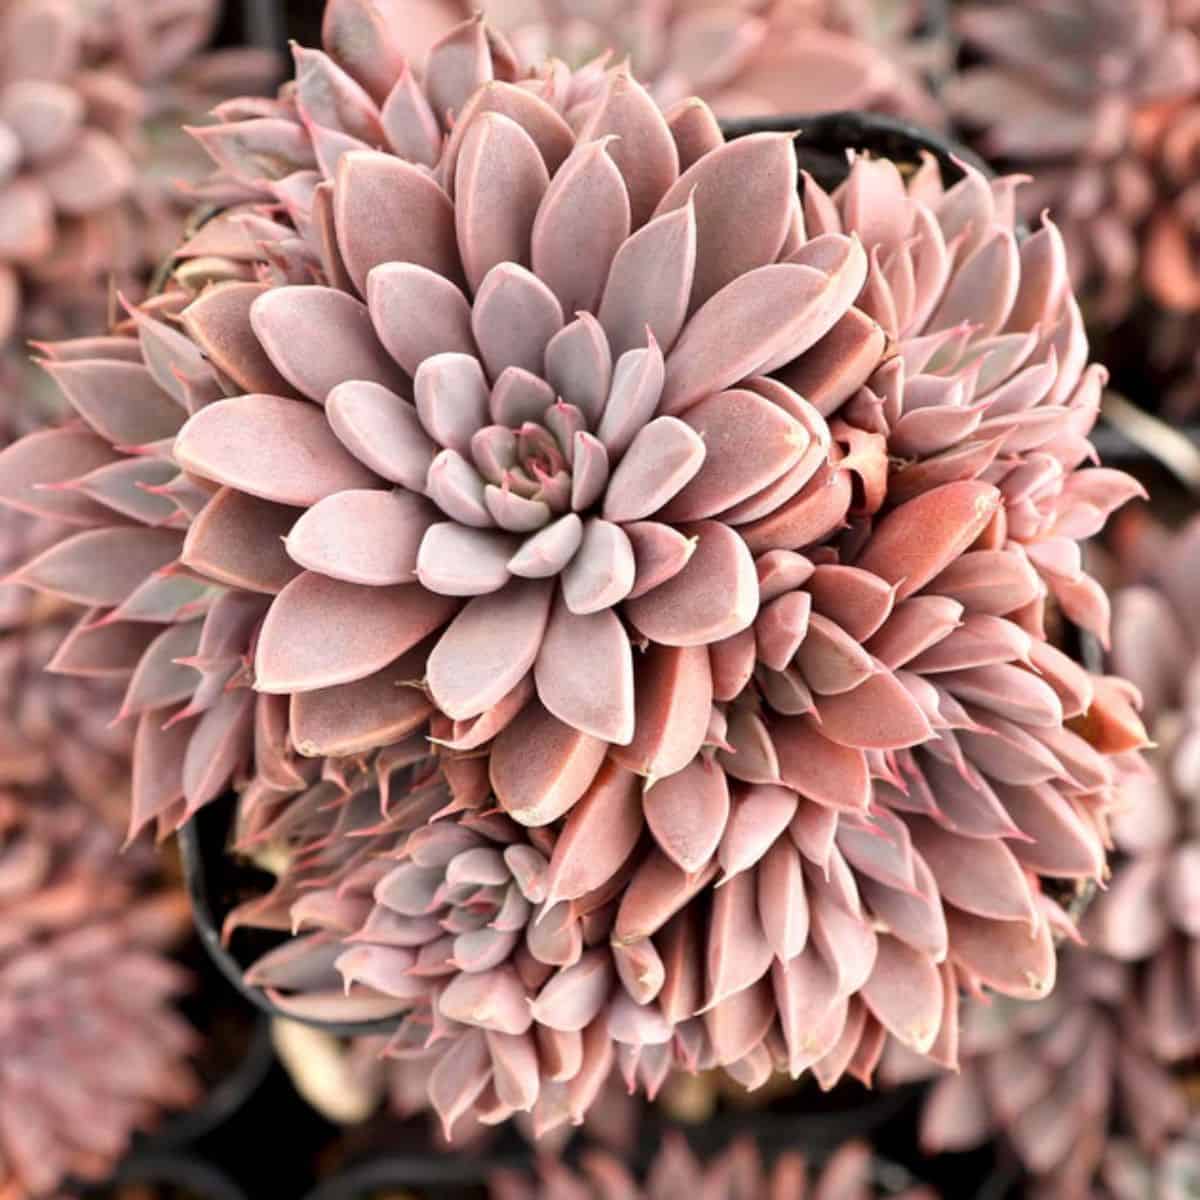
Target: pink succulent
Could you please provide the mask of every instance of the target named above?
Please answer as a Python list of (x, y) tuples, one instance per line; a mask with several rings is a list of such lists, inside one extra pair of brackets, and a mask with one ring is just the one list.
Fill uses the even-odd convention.
[(984, 63), (968, 68), (946, 88), (949, 109), (966, 124), (983, 130), (981, 148), (1016, 168), (1035, 170), (1037, 178), (1025, 195), (1023, 210), (1031, 220), (1049, 207), (1064, 229), (1076, 282), (1095, 303), (1100, 320), (1110, 323), (1125, 316), (1142, 286), (1171, 309), (1189, 292), (1188, 311), (1199, 305), (1195, 255), (1185, 244), (1195, 228), (1195, 200), (1189, 200), (1187, 184), (1194, 178), (1194, 102), (1200, 87), (1199, 14), (1192, 0), (1087, 0), (1079, 5), (1039, 0), (1021, 5), (986, 3), (967, 6), (958, 17), (963, 40), (984, 56)]
[[(722, 117), (857, 109), (886, 112), (931, 124), (940, 123), (940, 112), (921, 77), (939, 53), (934, 37), (922, 41), (917, 32), (928, 12), (922, 0), (891, 4), (873, 0), (683, 0), (649, 3), (644, 0), (604, 0), (599, 4), (568, 0), (488, 0), (479, 6), (491, 25), (507, 35), (524, 62), (535, 64), (554, 56), (576, 65), (604, 54), (628, 56), (632, 69), (664, 107), (698, 94)], [(464, 0), (422, 0), (415, 25), (406, 22), (402, 35), (405, 54), (418, 63), (437, 40), (474, 11)], [(330, 6), (330, 27), (363, 6), (344, 1)], [(373, 0), (372, 8), (386, 12), (386, 3)]]
[(135, 1131), (151, 1127), (166, 1109), (187, 1106), (199, 1096), (200, 1084), (188, 1059), (198, 1047), (197, 1035), (172, 1007), (188, 977), (164, 955), (191, 926), (186, 901), (179, 893), (149, 892), (133, 857), (122, 859), (115, 838), (89, 810), (50, 790), (24, 797), (6, 790), (0, 798), (0, 1190), (17, 1198), (55, 1195), (68, 1178), (103, 1179), (124, 1153)]
[[(331, 8), (329, 52), (297, 51), (298, 79), (273, 102), (235, 104), (202, 134), (234, 205), (188, 240), (169, 288), (104, 337), (47, 348), (48, 368), (83, 421), (25, 439), (0, 457), (0, 497), (80, 529), (24, 566), (20, 581), (90, 608), (59, 656), (64, 670), (98, 663), (129, 682), (120, 716), (136, 717), (133, 822), (171, 828), (234, 782), (247, 783), (244, 826), (290, 834), (279, 886), (236, 921), (317, 931), (280, 947), (248, 973), (299, 1016), (406, 1017), (392, 1050), (441, 1048), (429, 1085), (446, 1123), (469, 1111), (494, 1120), (531, 1107), (543, 1127), (583, 1114), (612, 1063), (651, 1094), (672, 1068), (723, 1067), (749, 1087), (776, 1071), (870, 1078), (888, 1035), (953, 1064), (959, 985), (1040, 997), (1054, 982), (1053, 934), (1069, 924), (1041, 880), (1100, 876), (1119, 763), (1145, 741), (1130, 692), (1080, 669), (1046, 637), (1060, 613), (1104, 637), (1108, 608), (1077, 547), (1138, 487), (1115, 471), (1083, 470), (1105, 373), (1091, 366), (1056, 227), (1018, 240), (1012, 182), (969, 171), (949, 188), (931, 159), (911, 171), (861, 155), (832, 194), (799, 170), (792, 138), (762, 134), (727, 143), (699, 100), (663, 113), (624, 67), (524, 74), (502, 39), (470, 20), (433, 48), (419, 80), (396, 53), (382, 10), (364, 2)], [(432, 739), (441, 779), (403, 794)]]
[[(498, 1172), (491, 1186), (491, 1200), (600, 1200), (619, 1196), (634, 1200), (666, 1200), (689, 1195), (714, 1200), (757, 1197), (785, 1200), (867, 1200), (884, 1194), (876, 1180), (876, 1165), (869, 1147), (861, 1143), (848, 1143), (839, 1148), (818, 1171), (810, 1168), (801, 1154), (791, 1151), (780, 1155), (772, 1165), (766, 1167), (755, 1144), (749, 1138), (737, 1141), (708, 1163), (701, 1163), (678, 1133), (667, 1138), (641, 1183), (622, 1161), (604, 1152), (592, 1151), (584, 1155), (580, 1173), (549, 1157), (540, 1162), (537, 1182), (515, 1171)], [(910, 1186), (894, 1193), (898, 1200), (932, 1200), (933, 1193), (927, 1188)]]

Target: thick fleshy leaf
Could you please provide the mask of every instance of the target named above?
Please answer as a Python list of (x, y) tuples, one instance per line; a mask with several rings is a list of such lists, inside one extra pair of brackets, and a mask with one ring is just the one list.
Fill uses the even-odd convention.
[(556, 842), (547, 873), (547, 904), (576, 899), (606, 883), (621, 871), (638, 842), (643, 826), (641, 781), (631, 772), (609, 761), (603, 765), (586, 792), (572, 809)]
[(513, 819), (526, 826), (545, 826), (565, 813), (585, 794), (595, 778), (607, 751), (607, 744), (558, 721), (534, 701), (495, 739), (490, 760), (490, 779), (498, 801)]
[(119, 604), (151, 575), (168, 565), (178, 557), (182, 546), (181, 534), (172, 530), (117, 526), (109, 528), (83, 531), (54, 544), (20, 569), (13, 578), (18, 582), (88, 607), (111, 607)]
[(250, 311), (251, 324), (261, 346), (283, 377), (302, 394), (323, 405), (331, 389), (348, 380), (368, 381), (392, 388), (403, 385), (403, 377), (376, 338), (368, 308), (350, 295), (330, 287), (292, 286), (268, 289), (253, 302)]
[(502, 263), (489, 270), (478, 289), (471, 315), (473, 334), (491, 378), (496, 380), (508, 366), (519, 367), (538, 377), (543, 371), (547, 346), (564, 325), (563, 312), (556, 295), (537, 277), (516, 263)]
[(708, 937), (706, 971), (708, 990), (705, 1006), (709, 1008), (751, 986), (769, 970), (774, 954), (759, 922), (754, 875), (743, 873), (734, 876), (714, 892)]
[(455, 213), (458, 242), (469, 286), (476, 291), (489, 270), (502, 261), (530, 266), (530, 241), (536, 212), (550, 182), (543, 158), (529, 135), (513, 120), (498, 113), (485, 113), (474, 121), (465, 133), (456, 168), (456, 192)]
[(808, 435), (801, 425), (780, 407), (751, 391), (732, 390), (703, 399), (688, 411), (684, 422), (700, 436), (704, 445), (704, 461), (698, 473), (666, 506), (660, 517), (671, 522), (703, 519), (721, 513), (766, 488), (796, 464), (811, 443)]
[(453, 207), (448, 197), (426, 173), (395, 156), (372, 151), (355, 151), (345, 154), (339, 163), (335, 191), (335, 219), (342, 258), (361, 294), (365, 294), (368, 273), (380, 263), (414, 263), (455, 281), (460, 275)]
[(326, 406), (326, 417), (336, 437), (357, 460), (383, 478), (402, 485), (410, 491), (420, 494), (424, 491), (429, 468), (439, 448), (424, 431), (414, 406), (408, 401), (378, 384), (355, 381), (341, 385), (330, 393)]
[(582, 616), (599, 613), (612, 607), (627, 596), (633, 587), (636, 569), (632, 545), (621, 527), (607, 520), (592, 518), (583, 525), (580, 544), (564, 570), (562, 581), (562, 597), (571, 613)]
[(728, 784), (724, 771), (712, 763), (698, 757), (680, 771), (657, 781), (645, 794), (643, 804), (647, 823), (662, 851), (688, 874), (697, 873), (710, 861), (723, 835), (730, 808)]
[(415, 556), (415, 569), (421, 585), (442, 595), (463, 596), (485, 595), (500, 590), (511, 579), (509, 563), (520, 542), (512, 535), (493, 530), (477, 529), (451, 522), (439, 522), (429, 526), (419, 541), (419, 549)]
[(427, 681), (430, 692), (440, 709), (456, 720), (465, 720), (487, 711), (514, 688), (535, 663), (546, 630), (553, 591), (550, 581), (515, 579), (499, 592), (472, 598), (449, 626), (428, 658)]
[[(697, 264), (691, 302), (695, 310), (734, 280), (775, 261), (790, 227), (792, 199), (797, 186), (797, 166), (793, 139), (789, 134), (757, 133), (728, 142), (689, 167), (665, 194), (656, 213), (667, 213), (690, 202), (695, 206), (697, 227)], [(755, 211), (756, 220), (748, 226), (744, 218), (746, 211)]]
[(1054, 986), (1057, 962), (1054, 945), (1047, 922), (1041, 920), (1033, 933), (1027, 921), (995, 921), (963, 912), (952, 907), (947, 910), (951, 957), (986, 984), (1005, 994), (1019, 999), (1038, 1000), (1046, 996)]
[(268, 290), (268, 285), (253, 282), (231, 281), (208, 289), (189, 305), (180, 316), (184, 329), (215, 366), (246, 392), (288, 395), (290, 390), (287, 382), (275, 367), (255, 335), (251, 322), (251, 310), (256, 300)]
[(902, 600), (920, 590), (974, 542), (987, 526), (1003, 500), (997, 489), (982, 482), (964, 481), (944, 485), (907, 502), (888, 514), (878, 524), (871, 539), (855, 564), (859, 569), (871, 571), (896, 587), (896, 599)]
[(712, 708), (712, 677), (708, 654), (704, 647), (672, 647), (651, 643), (638, 659), (636, 674), (636, 715), (633, 740), (627, 746), (614, 749), (612, 757), (628, 769), (646, 777), (651, 784), (682, 769), (698, 755), (706, 737)]
[(453, 599), (432, 594), (415, 585), (379, 588), (344, 582), (306, 571), (286, 586), (272, 604), (260, 632), (255, 663), (256, 689), (274, 693), (310, 691), (359, 680), (380, 670), (449, 620), (457, 604)]
[(82, 361), (78, 362), (47, 362), (44, 368), (59, 387), (77, 413), (98, 433), (113, 445), (129, 447), (143, 446), (173, 436), (180, 428), (185, 413), (172, 397), (158, 386), (147, 368), (139, 364), (111, 361)]
[(682, 414), (703, 397), (726, 388), (761, 372), (785, 353), (784, 361), (797, 357), (814, 344), (843, 316), (850, 299), (842, 303), (843, 284), (810, 267), (791, 264), (772, 264), (742, 275), (713, 296), (688, 321), (668, 358), (661, 411), (668, 414)]
[(782, 781), (801, 795), (819, 803), (837, 809), (866, 810), (871, 796), (866, 760), (861, 751), (837, 744), (825, 737), (820, 726), (810, 716), (779, 718), (771, 722), (770, 733), (778, 757)]
[(422, 498), (403, 491), (367, 490), (346, 490), (327, 497), (305, 512), (286, 535), (286, 550), (292, 560), (308, 570), (351, 583), (379, 586), (412, 582), (423, 537), (437, 516), (435, 508)]
[(607, 151), (607, 140), (580, 143), (555, 175), (542, 200), (533, 228), (531, 251), (534, 272), (558, 298), (564, 314), (597, 309), (615, 253), (630, 233), (630, 204), (623, 177)]
[(935, 735), (928, 719), (903, 685), (889, 672), (880, 672), (851, 690), (834, 696), (822, 696), (819, 705), (822, 732), (826, 738), (842, 745), (867, 750), (892, 750), (922, 744)]
[(471, 329), (471, 308), (465, 296), (453, 281), (419, 264), (403, 262), (386, 262), (371, 270), (366, 286), (371, 322), (387, 353), (412, 377), (426, 359), (438, 354), (475, 355), (475, 344)]
[(89, 430), (78, 428), (63, 428), (35, 432), (17, 440), (0, 452), (0, 497), (6, 505), (25, 513), (50, 517), (75, 525), (103, 524), (110, 520), (105, 508), (75, 490), (40, 486), (76, 479), (122, 460), (106, 441)]
[(293, 696), (290, 707), (290, 734), (298, 752), (308, 757), (353, 755), (396, 743), (422, 726), (432, 711), (432, 706), (412, 676), (411, 665), (403, 658), (375, 674), (348, 684)]
[(174, 455), (182, 467), (203, 477), (275, 503), (306, 507), (341, 490), (377, 486), (378, 479), (346, 451), (333, 433), (322, 410), (312, 403), (264, 395), (245, 395), (206, 406), (187, 421), (175, 441)]
[(927, 957), (894, 938), (883, 936), (878, 939), (875, 968), (863, 989), (863, 999), (876, 1018), (903, 1044), (921, 1053), (928, 1051), (937, 1035), (941, 1021), (943, 1000), (941, 978), (937, 968)]
[(549, 712), (568, 725), (606, 742), (627, 745), (634, 735), (634, 674), (632, 650), (620, 619), (609, 609), (582, 615), (572, 611), (561, 595), (555, 600), (534, 668), (539, 699)]
[(626, 241), (614, 258), (598, 313), (615, 357), (645, 345), (647, 328), (664, 353), (670, 351), (685, 321), (696, 255), (696, 233), (694, 209), (690, 204), (657, 218)]
[(684, 569), (651, 592), (625, 603), (625, 613), (635, 628), (647, 638), (665, 645), (685, 646), (706, 645), (725, 639), (749, 627), (758, 613), (758, 583), (753, 561), (743, 540), (728, 527), (711, 521), (688, 526), (683, 532), (697, 539), (696, 549)]
[(299, 573), (300, 568), (288, 557), (283, 540), (300, 515), (300, 510), (262, 500), (224, 487), (213, 496), (189, 526), (182, 550), (181, 561), (196, 572), (232, 587), (271, 594), (277, 593)]

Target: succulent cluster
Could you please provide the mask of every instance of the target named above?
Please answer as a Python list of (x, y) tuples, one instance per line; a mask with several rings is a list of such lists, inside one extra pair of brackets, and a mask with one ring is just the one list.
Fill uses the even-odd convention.
[(189, 981), (165, 953), (180, 940), (190, 923), (185, 899), (177, 893), (147, 891), (144, 861), (121, 854), (115, 837), (88, 808), (59, 793), (28, 794), (6, 788), (0, 792), (0, 1191), (17, 1197), (53, 1195), (66, 1181), (105, 1178), (137, 1130), (150, 1128), (165, 1110), (193, 1103), (201, 1089), (188, 1057), (197, 1049), (197, 1035), (172, 1006)]
[[(789, 1151), (767, 1168), (752, 1140), (738, 1140), (707, 1164), (700, 1162), (680, 1135), (668, 1136), (641, 1184), (623, 1162), (603, 1152), (585, 1154), (580, 1173), (553, 1159), (541, 1162), (537, 1182), (516, 1172), (500, 1172), (491, 1185), (491, 1200), (599, 1200), (619, 1196), (634, 1200), (667, 1200), (690, 1195), (712, 1200), (738, 1200), (769, 1196), (776, 1200), (866, 1200), (885, 1194), (875, 1181), (875, 1164), (868, 1146), (850, 1142), (837, 1151), (818, 1172), (812, 1170), (801, 1155)], [(932, 1192), (922, 1187), (886, 1192), (897, 1200), (931, 1200)]]
[[(0, 281), (0, 348), (14, 336), (57, 336), (103, 326), (110, 280), (138, 288), (169, 244), (186, 208), (174, 191), (174, 167), (183, 166), (168, 148), (189, 142), (162, 120), (157, 135), (151, 122), (171, 112), (173, 124), (182, 106), (197, 117), (232, 89), (260, 89), (271, 82), (270, 62), (256, 52), (197, 56), (217, 20), (218, 0), (162, 5), (145, 0), (117, 3), (85, 3), (81, 0), (5, 0), (0, 6)], [(153, 171), (146, 170), (150, 138), (161, 143)]]
[(388, 1052), (434, 1054), (428, 1088), (447, 1126), (468, 1111), (489, 1122), (526, 1109), (578, 1120), (613, 1064), (651, 1093), (672, 1068), (722, 1067), (752, 1088), (776, 1071), (870, 1078), (888, 1036), (952, 1066), (960, 986), (1040, 998), (1055, 980), (1054, 936), (1070, 924), (1041, 881), (1100, 877), (1118, 769), (1145, 741), (1130, 689), (1089, 675), (1054, 644), (1064, 618), (1106, 637), (1108, 605), (1078, 550), (1138, 485), (1086, 463), (1104, 375), (1088, 354), (1057, 228), (1017, 238), (1013, 180), (943, 182), (938, 166), (858, 156), (832, 193), (800, 170), (792, 137), (765, 133), (726, 143), (708, 107), (690, 99), (663, 111), (623, 65), (525, 71), (505, 41), (479, 19), (452, 28), (415, 71), (401, 55), (400, 26), (369, 0), (330, 5), (325, 51), (298, 50), (296, 83), (199, 132), (235, 204), (187, 242), (168, 288), (104, 336), (47, 347), (47, 366), (81, 420), (25, 439), (0, 456), (0, 499), (75, 529), (20, 570), (22, 583), (89, 608), (58, 656), (64, 671), (96, 665), (127, 682), (119, 716), (136, 720), (133, 824), (172, 827), (234, 783), (244, 784), (243, 839), (285, 840), (280, 885), (236, 922), (315, 931), (276, 950), (249, 973), (300, 1016), (405, 1017)]
[[(1055, 993), (1038, 1004), (1002, 1000), (987, 1004), (971, 1001), (965, 1008), (959, 1044), (961, 1071), (936, 1079), (922, 1112), (921, 1143), (927, 1154), (968, 1150), (1003, 1135), (1035, 1182), (1032, 1194), (1044, 1200), (1087, 1200), (1095, 1194), (1097, 1175), (1115, 1130), (1123, 1130), (1141, 1150), (1157, 1153), (1188, 1118), (1187, 1094), (1166, 1067), (1155, 1059), (1147, 1038), (1151, 1023), (1141, 1013), (1131, 968), (1081, 946), (1064, 951)], [(893, 1045), (885, 1059), (883, 1075), (889, 1084), (930, 1077), (929, 1066)]]
[[(669, 0), (651, 5), (634, 0), (610, 0), (599, 4), (578, 0), (487, 0), (475, 6), (465, 0), (420, 0), (400, 31), (406, 55), (418, 63), (439, 38), (480, 9), (493, 27), (506, 34), (524, 63), (537, 64), (552, 56), (579, 65), (602, 55), (628, 59), (633, 72), (664, 107), (698, 95), (723, 117), (858, 109), (885, 112), (932, 124), (938, 123), (941, 112), (930, 95), (924, 76), (944, 51), (944, 30), (920, 37), (930, 12), (923, 0), (777, 0)], [(330, 22), (356, 19), (357, 0), (330, 5)], [(373, 0), (372, 6), (384, 20), (387, 3)]]
[(1179, 380), (1167, 403), (1177, 415), (1193, 410), (1200, 394), (1191, 327), (1200, 306), (1200, 196), (1195, 185), (1200, 160), (1200, 11), (1192, 0), (1096, 0), (1067, 4), (1052, 0), (1010, 5), (993, 1), (964, 8), (958, 26), (966, 44), (983, 59), (949, 83), (945, 95), (952, 114), (979, 133), (983, 151), (1036, 177), (1024, 194), (1023, 213), (1032, 221), (1049, 208), (1064, 231), (1074, 276), (1101, 326), (1110, 326), (1128, 316), (1135, 302), (1147, 297), (1157, 312), (1149, 347), (1151, 360)]
[[(1176, 1171), (1194, 1170), (1183, 1131), (1195, 1107), (1187, 1076), (1200, 1048), (1200, 996), (1197, 991), (1196, 816), (1200, 793), (1199, 629), (1194, 604), (1200, 573), (1200, 523), (1194, 520), (1172, 535), (1139, 512), (1123, 516), (1113, 541), (1125, 585), (1114, 592), (1111, 661), (1144, 696), (1143, 716), (1156, 747), (1122, 781), (1123, 808), (1112, 815), (1111, 832), (1118, 853), (1108, 885), (1094, 900), (1082, 924), (1082, 943), (1065, 952), (1056, 993), (1041, 1005), (970, 1005), (960, 1039), (963, 1071), (937, 1082), (924, 1113), (923, 1141), (929, 1151), (964, 1149), (1003, 1131), (1047, 1200), (1085, 1200), (1103, 1179), (1111, 1196), (1172, 1196)], [(928, 1066), (894, 1049), (884, 1071), (890, 1080), (927, 1076)], [(1145, 1164), (1163, 1154), (1161, 1179)], [(1167, 1156), (1165, 1148), (1173, 1135), (1181, 1138), (1180, 1150)]]

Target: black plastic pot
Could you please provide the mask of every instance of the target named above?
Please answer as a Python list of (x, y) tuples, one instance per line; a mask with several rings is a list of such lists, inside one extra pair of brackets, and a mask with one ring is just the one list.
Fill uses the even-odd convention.
[[(210, 1083), (204, 1097), (198, 1105), (170, 1117), (146, 1139), (146, 1152), (163, 1153), (179, 1150), (200, 1140), (227, 1122), (240, 1110), (263, 1083), (275, 1060), (268, 1017), (258, 1012), (248, 1013), (240, 1003), (234, 1017), (248, 1020), (250, 1024), (248, 1041), (243, 1055), (234, 1068)], [(209, 1029), (204, 1029), (205, 1021), (199, 1014), (202, 1005), (206, 1014), (213, 1015), (211, 990), (204, 988), (196, 994), (197, 1023), (209, 1037), (221, 1036), (223, 1023), (232, 1015), (218, 1009)], [(224, 980), (214, 980), (215, 985), (224, 989)], [(205, 1064), (202, 1060), (200, 1067), (203, 1076)]]
[(160, 1154), (133, 1155), (120, 1165), (110, 1180), (103, 1184), (85, 1189), (80, 1194), (88, 1200), (119, 1200), (122, 1186), (159, 1186), (170, 1191), (173, 1200), (249, 1200), (246, 1194), (229, 1176), (201, 1159), (182, 1155)]
[(288, 39), (287, 19), (288, 0), (226, 0), (214, 41), (216, 45), (226, 47), (249, 46), (259, 48), (286, 51)]
[[(263, 990), (246, 984), (243, 974), (249, 964), (286, 937), (262, 931), (240, 930), (234, 936), (237, 955), (224, 944), (221, 931), (227, 915), (238, 902), (265, 891), (270, 885), (269, 876), (227, 854), (235, 801), (232, 793), (204, 807), (178, 833), (182, 867), (198, 937), (222, 976), (249, 1002), (268, 1016), (294, 1019), (274, 1005)], [(391, 1033), (397, 1028), (398, 1017), (366, 1022), (304, 1021), (309, 1025), (341, 1037)]]
[(933, 154), (948, 181), (958, 180), (963, 173), (960, 163), (968, 163), (989, 177), (995, 174), (984, 160), (963, 144), (947, 136), (895, 117), (851, 111), (819, 114), (792, 114), (724, 120), (720, 124), (728, 140), (761, 132), (795, 133), (797, 152), (802, 164), (823, 187), (835, 187), (848, 173), (847, 150), (864, 150), (906, 165), (918, 165), (923, 151)]

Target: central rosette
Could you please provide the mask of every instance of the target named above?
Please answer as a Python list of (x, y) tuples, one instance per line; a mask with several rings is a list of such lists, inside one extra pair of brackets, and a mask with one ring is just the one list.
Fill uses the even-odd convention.
[[(868, 273), (859, 240), (831, 231), (806, 238), (791, 137), (766, 133), (714, 148), (681, 172), (678, 151), (658, 109), (624, 72), (613, 73), (580, 135), (525, 89), (496, 82), (478, 91), (455, 125), (433, 172), (373, 150), (349, 150), (314, 201), (313, 217), (327, 226), (325, 285), (238, 283), (210, 290), (183, 313), (184, 327), (226, 375), (247, 392), (200, 408), (181, 431), (173, 451), (186, 470), (228, 489), (188, 537), (185, 562), (220, 579), (260, 575), (282, 532), (287, 556), (258, 587), (277, 593), (258, 639), (254, 681), (260, 691), (319, 694), (292, 704), (294, 734), (306, 753), (329, 752), (314, 715), (395, 696), (389, 665), (417, 649), (418, 673), (436, 707), (458, 725), (455, 740), (485, 738), (535, 700), (587, 760), (633, 742), (640, 704), (651, 705), (663, 664), (633, 650), (657, 645), (684, 653), (699, 674), (703, 650), (749, 633), (760, 608), (758, 560), (771, 551), (811, 545), (845, 523), (853, 465), (821, 415), (859, 387), (884, 347), (876, 324), (850, 308)], [(263, 552), (216, 561), (218, 518), (236, 512), (238, 528), (256, 527)], [(837, 326), (835, 382), (812, 404), (801, 393), (829, 373), (822, 341)], [(296, 637), (300, 619), (328, 631), (324, 638)], [(360, 699), (321, 693), (360, 681)], [(688, 758), (706, 734), (701, 722), (689, 736)], [(248, 318), (254, 337), (231, 336)]]

